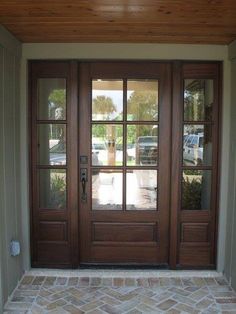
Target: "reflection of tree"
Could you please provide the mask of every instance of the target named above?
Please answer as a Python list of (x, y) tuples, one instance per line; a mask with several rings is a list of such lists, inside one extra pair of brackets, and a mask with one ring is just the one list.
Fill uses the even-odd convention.
[(98, 96), (92, 100), (92, 110), (93, 114), (98, 115), (102, 115), (103, 120), (107, 120), (111, 119), (111, 115), (115, 112), (116, 112), (116, 108), (111, 98), (101, 95), (103, 96)]
[(56, 114), (57, 114), (58, 117), (55, 118), (58, 120), (63, 119), (65, 118), (66, 104), (66, 90), (64, 89), (54, 89), (50, 94), (48, 98), (49, 103), (50, 101), (51, 106), (49, 116), (54, 119)]
[(127, 111), (128, 115), (131, 115), (133, 120), (157, 120), (157, 91), (134, 91), (130, 96), (127, 103)]
[(51, 207), (59, 208), (65, 208), (66, 202), (66, 186), (65, 177), (62, 175), (53, 173), (53, 174), (51, 177), (51, 183), (50, 190), (51, 188), (50, 194), (50, 198), (49, 202)]
[(195, 80), (189, 84), (185, 87), (184, 102), (184, 110), (185, 120), (204, 120), (204, 111), (205, 109), (204, 104), (205, 100), (204, 95), (205, 94), (204, 89), (204, 80)]
[(183, 190), (182, 199), (182, 209), (185, 210), (198, 210), (202, 209), (201, 202), (201, 196), (202, 184), (198, 180), (194, 179), (190, 181), (187, 177), (186, 179), (183, 180), (182, 186)]

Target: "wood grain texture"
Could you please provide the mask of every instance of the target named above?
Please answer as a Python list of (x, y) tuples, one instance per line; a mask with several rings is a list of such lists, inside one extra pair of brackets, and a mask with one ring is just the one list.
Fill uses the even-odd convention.
[(181, 242), (208, 242), (209, 238), (209, 224), (207, 223), (183, 223), (181, 227)]
[(156, 1), (152, 0), (146, 1), (142, 0), (132, 1), (119, 0), (111, 1), (104, 0), (100, 1), (96, 0), (63, 0), (59, 1), (51, 0), (34, 1), (30, 0), (17, 1), (11, 0), (3, 0), (0, 4), (0, 23), (23, 42), (142, 42), (177, 43), (230, 44), (236, 37), (236, 2), (232, 0), (225, 1), (221, 0), (207, 1), (162, 0)]
[(95, 222), (93, 225), (93, 241), (102, 241), (107, 242), (105, 241), (118, 242), (157, 242), (157, 225), (154, 223), (99, 223)]

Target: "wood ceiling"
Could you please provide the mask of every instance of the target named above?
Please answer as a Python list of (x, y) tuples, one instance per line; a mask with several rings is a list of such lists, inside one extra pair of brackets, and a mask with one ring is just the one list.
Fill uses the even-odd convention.
[(236, 0), (113, 0), (10, 0), (0, 0), (0, 23), (4, 26), (20, 40), (25, 42), (99, 42), (162, 43), (217, 44), (228, 44), (236, 39)]

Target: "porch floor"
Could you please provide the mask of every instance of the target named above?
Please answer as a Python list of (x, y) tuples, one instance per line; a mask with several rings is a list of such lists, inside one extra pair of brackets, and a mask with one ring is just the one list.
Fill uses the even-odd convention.
[(172, 314), (179, 313), (236, 313), (236, 294), (228, 284), (224, 277), (216, 272), (188, 271), (119, 271), (115, 270), (99, 271), (101, 270), (59, 271), (35, 270), (26, 273), (19, 283), (5, 307), (5, 313), (31, 313), (35, 314), (44, 313), (70, 313), (74, 314), (87, 313), (93, 314), (122, 313), (132, 314), (145, 313), (168, 313)]

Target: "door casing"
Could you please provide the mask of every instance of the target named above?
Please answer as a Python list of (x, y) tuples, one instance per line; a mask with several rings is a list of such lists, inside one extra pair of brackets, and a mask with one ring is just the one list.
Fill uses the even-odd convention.
[[(217, 222), (218, 212), (218, 197), (217, 190), (219, 186), (219, 149), (221, 86), (221, 62), (193, 62), (175, 61), (170, 63), (172, 68), (172, 124), (171, 183), (170, 226), (169, 267), (173, 269), (178, 268), (215, 268), (216, 258)], [(35, 136), (35, 109), (37, 105), (33, 96), (36, 91), (36, 84), (37, 78), (41, 75), (48, 77), (53, 77), (59, 75), (64, 76), (66, 70), (69, 89), (68, 90), (68, 101), (72, 104), (78, 104), (78, 98), (82, 96), (78, 90), (79, 76), (83, 74), (82, 70), (78, 71), (78, 61), (32, 61), (29, 65), (29, 89), (30, 111), (29, 119), (31, 144), (30, 158), (30, 167), (33, 169), (31, 177), (31, 229), (31, 255), (33, 267), (58, 267), (75, 268), (79, 266), (80, 256), (78, 241), (79, 236), (78, 231), (78, 223), (79, 219), (78, 208), (78, 196), (79, 187), (78, 176), (79, 168), (78, 162), (79, 156), (78, 147), (75, 147), (68, 142), (68, 171), (69, 175), (68, 184), (70, 186), (68, 191), (70, 208), (66, 214), (55, 212), (56, 218), (53, 214), (40, 211), (36, 208), (35, 199), (37, 195), (36, 180), (34, 173), (35, 162), (36, 158), (36, 150), (34, 142)], [(180, 211), (180, 177), (182, 142), (182, 112), (183, 96), (182, 92), (183, 88), (183, 79), (186, 77), (199, 78), (211, 78), (215, 81), (214, 94), (216, 106), (214, 117), (214, 153), (217, 157), (213, 161), (214, 180), (213, 180), (212, 211), (209, 213), (205, 212), (189, 213), (184, 211)], [(185, 263), (186, 259), (180, 256), (185, 254), (195, 256), (192, 252), (194, 245), (189, 250), (185, 251), (189, 245), (181, 243), (181, 224), (195, 220), (200, 223), (209, 223), (210, 227), (209, 258), (203, 258), (203, 262), (198, 265)], [(43, 243), (34, 237), (39, 227), (38, 220), (45, 221), (61, 221), (68, 218), (67, 250), (66, 248), (67, 260), (62, 258), (62, 262), (50, 261), (48, 252), (50, 249), (50, 244), (47, 248), (42, 246), (49, 243)], [(68, 125), (68, 137), (78, 133), (78, 121), (74, 118), (78, 116), (78, 105), (68, 107), (68, 119), (71, 119)], [(195, 246), (202, 249), (201, 244), (195, 242)], [(38, 254), (45, 254), (45, 258), (40, 259)], [(147, 66), (151, 63), (142, 61), (141, 63)], [(118, 61), (113, 64), (120, 64), (125, 62)], [(206, 260), (210, 262), (203, 264)], [(38, 249), (41, 244), (41, 250)], [(61, 72), (57, 67), (61, 68)]]

